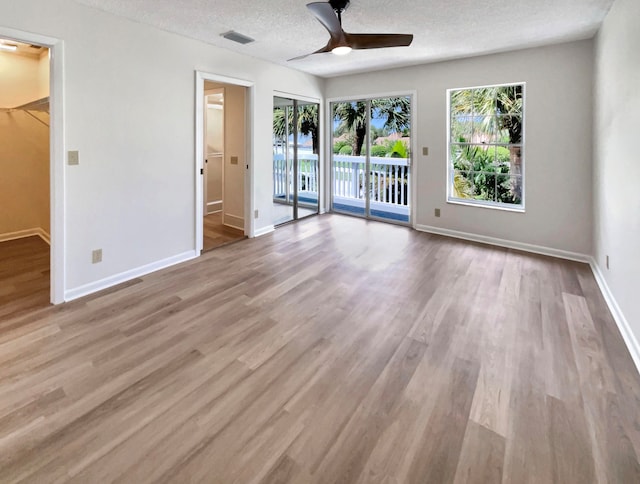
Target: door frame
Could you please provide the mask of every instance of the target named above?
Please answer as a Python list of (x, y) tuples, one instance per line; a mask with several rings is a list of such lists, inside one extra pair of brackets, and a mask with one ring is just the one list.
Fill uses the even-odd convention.
[(194, 169), (195, 191), (195, 215), (194, 222), (195, 228), (194, 232), (195, 236), (194, 246), (197, 256), (201, 254), (203, 247), (204, 205), (204, 188), (203, 184), (204, 162), (204, 115), (205, 81), (209, 81), (245, 87), (247, 91), (247, 101), (245, 105), (245, 143), (244, 158), (246, 166), (244, 180), (244, 234), (250, 237), (254, 236), (255, 228), (254, 219), (251, 215), (254, 210), (253, 176), (254, 170), (254, 165), (252, 157), (254, 152), (253, 126), (254, 122), (253, 116), (255, 100), (255, 83), (251, 81), (195, 70), (195, 165)]
[(65, 223), (65, 187), (66, 183), (65, 168), (65, 156), (64, 91), (64, 42), (60, 39), (0, 26), (0, 37), (11, 40), (43, 46), (49, 49), (50, 59), (49, 101), (50, 105), (50, 138), (49, 142), (50, 162), (49, 178), (50, 192), (50, 301), (53, 305), (65, 302), (66, 278), (66, 261), (65, 248), (66, 244)]
[[(328, 98), (327, 97), (325, 107), (327, 115), (325, 128), (327, 135), (325, 139), (325, 149), (328, 156), (325, 173), (325, 178), (328, 182), (326, 188), (327, 208), (333, 212), (333, 192), (334, 188), (332, 158), (333, 120), (331, 108), (331, 104), (336, 102), (357, 101), (362, 101), (366, 102), (372, 99), (399, 97), (409, 97), (411, 109), (410, 115), (411, 129), (411, 142), (410, 187), (411, 188), (409, 223), (400, 223), (390, 220), (371, 217), (366, 213), (364, 217), (357, 217), (366, 219), (416, 228), (416, 211), (418, 168), (418, 149), (417, 136), (413, 134), (418, 132), (417, 118), (418, 95), (417, 90), (405, 90), (377, 93), (358, 94)], [(367, 126), (367, 143), (371, 126)]]

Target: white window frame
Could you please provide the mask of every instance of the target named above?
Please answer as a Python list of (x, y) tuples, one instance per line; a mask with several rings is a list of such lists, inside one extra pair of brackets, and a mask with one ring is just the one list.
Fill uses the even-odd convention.
[[(525, 180), (526, 166), (526, 92), (527, 94), (526, 81), (496, 84), (446, 89), (447, 114), (446, 132), (447, 138), (447, 153), (446, 160), (447, 164), (446, 175), (446, 202), (450, 204), (461, 205), (507, 211), (524, 213), (526, 196), (525, 191), (526, 184)], [(453, 197), (452, 192), (452, 173), (453, 167), (451, 157), (451, 94), (458, 91), (516, 86), (521, 85), (523, 89), (522, 102), (522, 139), (520, 144), (521, 148), (521, 203), (519, 205), (493, 201), (481, 200), (462, 199)], [(504, 144), (495, 144), (497, 145), (504, 146)]]

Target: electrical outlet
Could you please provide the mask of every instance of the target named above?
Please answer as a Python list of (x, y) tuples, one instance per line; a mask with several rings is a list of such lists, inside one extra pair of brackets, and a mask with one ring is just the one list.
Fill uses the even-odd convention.
[(608, 271), (609, 267), (609, 255), (606, 255), (606, 268)]
[(79, 165), (79, 152), (77, 151), (69, 151), (68, 154), (68, 165)]
[(440, 217), (441, 215), (441, 213), (440, 208), (435, 208), (434, 213), (435, 217)]
[(102, 262), (102, 249), (97, 249), (92, 251), (92, 263), (94, 264)]
[(257, 219), (259, 218), (259, 211), (257, 208), (254, 212), (254, 218)]

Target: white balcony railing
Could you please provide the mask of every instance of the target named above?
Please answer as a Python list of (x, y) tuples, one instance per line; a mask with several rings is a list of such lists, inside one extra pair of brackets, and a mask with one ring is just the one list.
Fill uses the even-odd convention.
[[(287, 162), (283, 154), (274, 154), (273, 166), (274, 200), (290, 202), (293, 196), (293, 176), (292, 165), (287, 170)], [(318, 155), (314, 154), (305, 154), (299, 157), (298, 182), (298, 186), (299, 192), (304, 192), (313, 199), (317, 200), (317, 194), (319, 189), (318, 182)]]
[[(370, 184), (369, 188), (372, 207), (379, 213), (399, 214), (408, 220), (408, 205), (411, 198), (410, 191), (408, 158), (371, 157)], [(334, 202), (364, 209), (366, 175), (365, 170), (366, 156), (333, 155), (333, 192)], [(300, 155), (298, 175), (299, 196), (302, 201), (317, 201), (318, 188), (318, 156), (313, 154)], [(275, 154), (273, 163), (274, 191), (273, 197), (275, 201), (291, 202), (293, 191), (293, 176), (291, 166), (287, 169), (287, 163), (283, 154)]]
[[(404, 158), (370, 157), (370, 199), (380, 203), (396, 205), (408, 205), (410, 198), (410, 186), (408, 176), (408, 159)], [(365, 199), (365, 156), (334, 155), (333, 159), (334, 197)]]

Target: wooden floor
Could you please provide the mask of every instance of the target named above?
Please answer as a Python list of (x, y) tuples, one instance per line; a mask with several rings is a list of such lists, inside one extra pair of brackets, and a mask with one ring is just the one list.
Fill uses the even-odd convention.
[(400, 227), (334, 215), (325, 215), (279, 228), (275, 233), (210, 251), (198, 259), (63, 306), (36, 309), (0, 323), (0, 482), (104, 482), (306, 483), (640, 483), (640, 379), (587, 265), (425, 234)]
[(50, 260), (49, 245), (37, 236), (0, 242), (0, 331), (2, 327), (1, 323), (4, 319), (22, 314), (34, 308), (48, 305), (50, 298)]
[(207, 251), (235, 241), (241, 240), (245, 237), (243, 231), (222, 224), (222, 212), (212, 214), (206, 215), (204, 218), (203, 241), (203, 250)]

